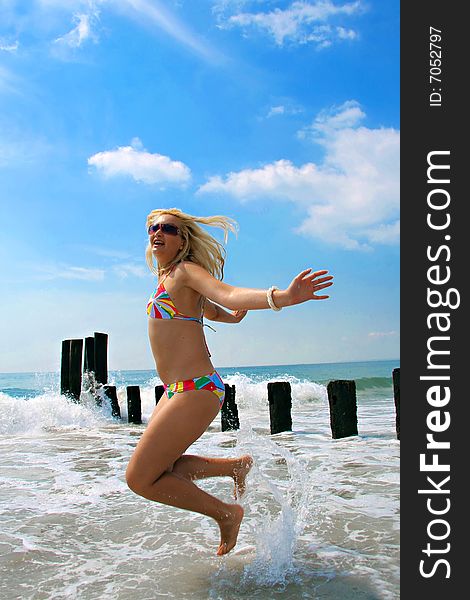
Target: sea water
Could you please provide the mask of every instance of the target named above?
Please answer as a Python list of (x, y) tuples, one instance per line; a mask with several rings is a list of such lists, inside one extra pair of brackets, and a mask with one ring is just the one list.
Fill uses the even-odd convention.
[[(122, 420), (113, 418), (107, 402), (98, 408), (90, 394), (83, 393), (80, 405), (60, 396), (58, 373), (0, 374), (0, 599), (111, 599), (115, 600), (272, 598), (353, 599), (395, 599), (399, 597), (399, 443), (396, 439), (392, 373), (399, 361), (374, 361), (370, 362), (218, 369), (226, 383), (235, 384), (240, 423), (239, 431), (221, 432), (220, 414), (188, 453), (225, 458), (248, 453), (255, 458), (242, 502), (245, 512), (236, 548), (223, 558), (215, 555), (219, 543), (217, 523), (202, 515), (151, 502), (131, 492), (125, 481), (125, 468), (155, 405), (154, 386), (161, 383), (152, 371), (110, 372), (110, 383), (117, 386)], [(355, 379), (358, 405), (358, 435), (338, 440), (331, 439), (326, 384), (332, 379)], [(290, 381), (292, 392), (292, 431), (270, 436), (267, 382)], [(127, 424), (125, 385), (141, 385), (143, 425)], [(233, 483), (230, 478), (214, 478), (196, 482), (200, 487), (227, 502), (232, 502)]]

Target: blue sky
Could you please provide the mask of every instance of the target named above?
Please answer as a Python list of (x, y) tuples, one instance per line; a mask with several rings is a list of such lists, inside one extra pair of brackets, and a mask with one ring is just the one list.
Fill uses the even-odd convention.
[(248, 287), (288, 286), (293, 276), (307, 267), (328, 269), (336, 276), (330, 300), (274, 311), (253, 311), (238, 325), (216, 324), (217, 332), (206, 332), (216, 366), (329, 362), (399, 357), (399, 1), (164, 0), (4, 0), (0, 5), (0, 241), (2, 323), (0, 341), (0, 371), (47, 371), (59, 369), (61, 339), (109, 333), (110, 369), (153, 369), (147, 338), (145, 305), (155, 283), (145, 264), (145, 216), (154, 208), (175, 206), (194, 215), (225, 214), (239, 221), (239, 235), (228, 240), (225, 282)]

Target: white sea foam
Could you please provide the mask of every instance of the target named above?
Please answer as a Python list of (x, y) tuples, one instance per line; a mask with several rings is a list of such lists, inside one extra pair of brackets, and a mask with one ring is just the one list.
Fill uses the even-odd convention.
[(83, 394), (81, 404), (76, 403), (57, 393), (49, 392), (30, 398), (16, 398), (0, 392), (0, 434), (5, 435), (36, 434), (48, 429), (57, 428), (65, 429), (86, 428), (93, 428), (104, 424), (108, 419), (110, 412), (106, 406), (102, 409), (98, 409), (90, 398)]
[(236, 386), (236, 400), (242, 407), (259, 408), (268, 404), (268, 399), (267, 384), (271, 382), (285, 381), (291, 383), (292, 404), (322, 403), (327, 399), (325, 386), (311, 381), (301, 380), (294, 376), (286, 374), (270, 378), (260, 378), (259, 380), (241, 373), (237, 373), (224, 377), (225, 383)]

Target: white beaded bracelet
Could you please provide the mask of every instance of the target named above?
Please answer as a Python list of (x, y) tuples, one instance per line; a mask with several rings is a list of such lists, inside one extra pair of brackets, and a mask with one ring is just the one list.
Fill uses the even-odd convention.
[(279, 311), (282, 310), (282, 307), (276, 307), (273, 300), (273, 292), (274, 290), (278, 290), (280, 289), (276, 286), (272, 286), (268, 289), (267, 294), (267, 301), (271, 309), (275, 311)]

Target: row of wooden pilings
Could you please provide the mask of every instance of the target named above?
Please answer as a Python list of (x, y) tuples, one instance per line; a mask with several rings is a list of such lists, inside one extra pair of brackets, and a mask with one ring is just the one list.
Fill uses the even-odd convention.
[[(83, 370), (92, 388), (97, 404), (101, 405), (102, 401), (101, 389), (109, 400), (113, 417), (121, 417), (117, 394), (116, 386), (108, 385), (107, 352), (108, 334), (94, 332), (94, 337), (87, 337), (84, 344), (82, 339), (66, 340), (62, 341), (61, 374), (61, 393), (79, 402), (82, 384), (82, 355), (83, 357)], [(327, 390), (330, 412), (330, 423), (333, 440), (358, 435), (356, 386), (354, 380), (335, 380), (328, 383)], [(267, 384), (271, 434), (292, 430), (292, 422), (291, 411), (292, 407), (291, 386), (289, 382), (271, 382)], [(240, 425), (236, 397), (236, 390), (234, 385), (225, 384), (225, 399), (221, 411), (221, 427), (222, 431), (239, 429)], [(139, 385), (126, 386), (127, 395), (128, 423), (142, 424), (141, 398)], [(396, 436), (400, 440), (400, 368), (395, 368), (392, 373), (393, 390), (396, 414)], [(155, 390), (155, 405), (164, 393), (163, 385), (156, 385)]]

